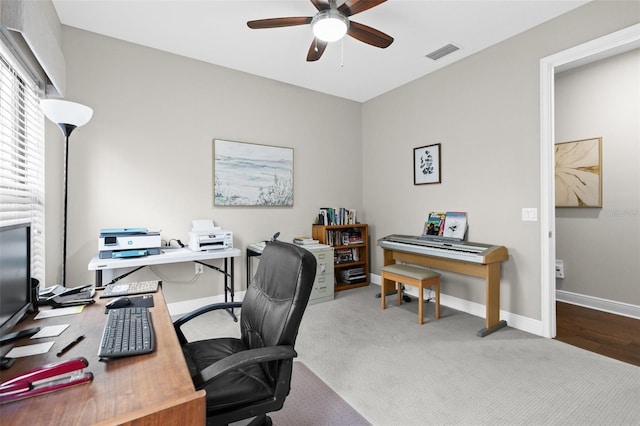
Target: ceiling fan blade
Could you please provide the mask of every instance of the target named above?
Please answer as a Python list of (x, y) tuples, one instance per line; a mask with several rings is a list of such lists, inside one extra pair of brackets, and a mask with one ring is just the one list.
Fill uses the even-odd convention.
[(325, 10), (330, 8), (330, 4), (327, 2), (320, 0), (310, 0), (311, 2), (316, 8), (319, 11)]
[(283, 18), (273, 18), (254, 20), (247, 22), (248, 27), (254, 29), (260, 29), (273, 28), (294, 26), (301, 25), (310, 24), (313, 18), (311, 17), (285, 17)]
[(324, 52), (326, 48), (328, 43), (324, 41), (315, 38), (311, 45), (309, 49), (307, 57), (307, 61), (311, 62), (312, 61), (317, 61), (321, 57)]
[(348, 17), (364, 11), (374, 7), (387, 1), (388, 0), (348, 0), (338, 7), (338, 10), (344, 14)]
[(381, 48), (386, 48), (394, 41), (393, 37), (371, 27), (351, 21), (347, 34), (352, 37), (360, 41), (373, 46)]

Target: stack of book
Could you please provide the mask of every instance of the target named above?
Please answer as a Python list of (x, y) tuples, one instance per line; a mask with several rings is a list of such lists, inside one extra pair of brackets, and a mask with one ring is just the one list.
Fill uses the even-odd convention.
[(366, 282), (367, 278), (364, 271), (363, 267), (347, 269), (340, 271), (340, 277), (341, 281), (347, 284), (354, 284), (359, 283)]
[(363, 244), (364, 241), (363, 241), (361, 233), (358, 231), (348, 231), (342, 233), (342, 244), (344, 245), (355, 244)]
[(293, 242), (294, 244), (301, 245), (312, 245), (319, 244), (319, 240), (304, 236), (297, 236), (299, 237), (294, 237)]
[(332, 246), (334, 246), (360, 244), (364, 243), (361, 232), (358, 230), (326, 230), (326, 243)]
[(343, 263), (356, 262), (360, 260), (360, 252), (359, 248), (337, 248), (334, 252), (334, 263)]

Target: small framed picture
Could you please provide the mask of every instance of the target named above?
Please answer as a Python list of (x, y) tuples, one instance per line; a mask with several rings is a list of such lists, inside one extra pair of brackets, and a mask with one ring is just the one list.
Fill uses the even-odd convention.
[(441, 183), (441, 143), (415, 148), (414, 149), (414, 185), (427, 184)]

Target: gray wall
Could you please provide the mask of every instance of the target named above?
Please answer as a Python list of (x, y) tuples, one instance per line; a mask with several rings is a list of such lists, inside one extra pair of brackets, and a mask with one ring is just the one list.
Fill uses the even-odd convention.
[(565, 263), (565, 279), (557, 279), (557, 289), (640, 306), (640, 74), (640, 49), (557, 74), (555, 80), (556, 142), (602, 137), (603, 171), (603, 200), (601, 209), (556, 208), (556, 256)]
[[(503, 266), (501, 309), (526, 318), (540, 320), (540, 222), (521, 222), (522, 207), (540, 207), (539, 58), (634, 24), (640, 20), (640, 2), (594, 2), (366, 103), (359, 104), (66, 27), (63, 31), (63, 47), (67, 63), (68, 98), (94, 107), (94, 119), (71, 137), (68, 276), (71, 282), (91, 282), (94, 276), (86, 270), (88, 261), (96, 253), (98, 232), (101, 227), (142, 226), (162, 230), (163, 237), (186, 239), (192, 218), (209, 218), (234, 231), (236, 245), (242, 248), (279, 230), (284, 240), (307, 232), (319, 206), (350, 206), (363, 213), (359, 219), (371, 225), (371, 242), (390, 233), (419, 234), (429, 210), (463, 210), (469, 212), (470, 240), (505, 245), (511, 257)], [(289, 209), (213, 208), (211, 197), (211, 139), (217, 138), (293, 147), (295, 162), (295, 206)], [(59, 275), (60, 250), (61, 138), (59, 130), (47, 122), (47, 279), (54, 282)], [(442, 184), (413, 186), (412, 148), (435, 143), (442, 143)], [(222, 293), (219, 277), (207, 273), (194, 284), (172, 284), (165, 287), (171, 302)], [(484, 305), (484, 287), (478, 279), (445, 273), (443, 293)], [(173, 282), (188, 281), (193, 275), (192, 265), (161, 269)], [(372, 248), (372, 274), (378, 274), (382, 263), (380, 249)], [(244, 283), (243, 261), (236, 266)], [(154, 276), (149, 272), (131, 277)]]
[[(94, 109), (93, 120), (73, 133), (70, 139), (68, 238), (68, 283), (93, 282), (93, 274), (87, 270), (87, 263), (96, 252), (100, 228), (141, 226), (161, 231), (163, 238), (178, 238), (187, 243), (192, 219), (213, 219), (216, 224), (233, 231), (236, 246), (243, 249), (250, 243), (265, 239), (280, 231), (282, 240), (289, 241), (296, 235), (311, 234), (311, 226), (319, 207), (329, 205), (355, 208), (366, 221), (361, 202), (361, 104), (284, 84), (72, 28), (63, 26), (63, 45), (67, 66), (68, 90), (67, 99), (86, 104)], [(212, 142), (216, 138), (294, 148), (294, 206), (290, 208), (262, 208), (214, 207), (212, 196)], [(52, 123), (47, 123), (47, 281), (54, 281), (60, 275), (59, 224), (62, 147), (61, 133)], [(194, 283), (183, 284), (194, 276), (193, 264), (156, 267), (171, 283), (164, 288), (170, 302), (221, 294), (223, 288), (219, 274), (209, 270)], [(244, 288), (244, 264), (238, 257), (236, 266), (239, 287)], [(149, 270), (131, 275), (132, 279), (153, 278)]]
[[(541, 58), (637, 23), (640, 19), (640, 2), (593, 2), (366, 103), (363, 108), (364, 149), (364, 206), (370, 223), (372, 240), (394, 233), (418, 234), (429, 210), (463, 210), (469, 213), (469, 240), (504, 245), (509, 249), (510, 259), (502, 264), (501, 309), (531, 319), (541, 319), (541, 237), (540, 222), (522, 222), (521, 209), (527, 207), (540, 208), (540, 85), (539, 66)], [(414, 186), (412, 174), (412, 148), (433, 144), (442, 143), (442, 184)], [(442, 291), (449, 295), (484, 304), (484, 287), (481, 280), (452, 274), (444, 274)], [(381, 250), (373, 250), (372, 273), (379, 273), (382, 263)]]

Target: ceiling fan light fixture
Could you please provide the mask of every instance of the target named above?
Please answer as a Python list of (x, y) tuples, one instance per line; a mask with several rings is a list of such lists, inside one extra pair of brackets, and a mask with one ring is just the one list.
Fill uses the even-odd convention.
[(312, 29), (315, 37), (326, 42), (331, 42), (339, 40), (346, 34), (349, 27), (349, 22), (348, 18), (335, 9), (326, 9), (315, 15), (311, 23)]

